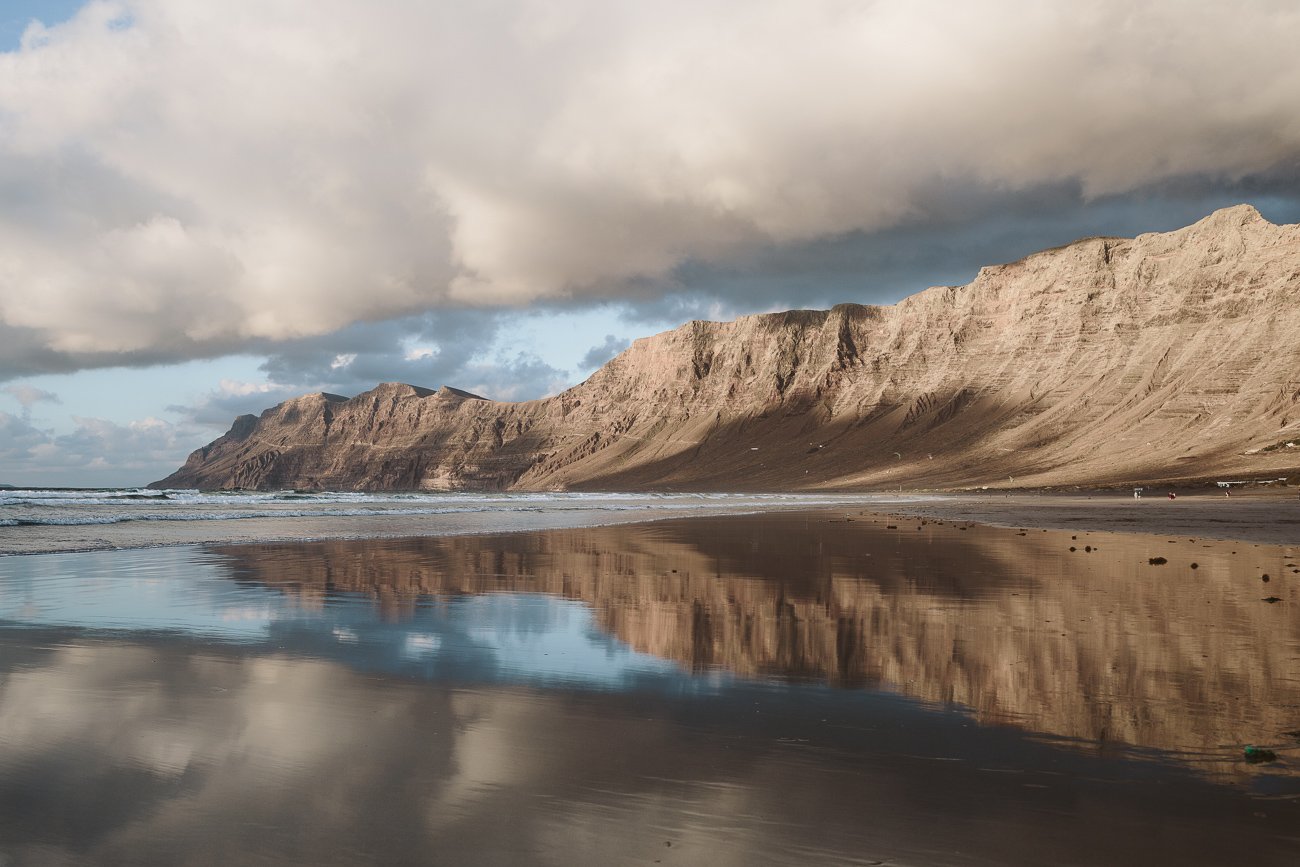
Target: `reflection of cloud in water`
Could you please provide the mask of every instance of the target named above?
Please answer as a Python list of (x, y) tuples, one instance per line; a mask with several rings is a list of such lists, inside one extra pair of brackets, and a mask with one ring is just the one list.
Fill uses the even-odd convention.
[(276, 611), (270, 605), (256, 606), (232, 606), (221, 609), (218, 613), (223, 623), (248, 622), (266, 626), (276, 618)]
[(851, 863), (853, 858), (925, 863), (938, 853), (977, 848), (991, 864), (1070, 859), (1088, 863), (1227, 862), (1249, 828), (1254, 863), (1283, 865), (1290, 853), (1266, 829), (1285, 827), (1285, 817), (1264, 823), (1252, 815), (1258, 804), (1178, 774), (1050, 748), (1008, 729), (983, 729), (898, 699), (822, 689), (741, 688), (714, 696), (475, 688), (366, 675), (341, 665), (234, 645), (204, 647), (172, 638), (136, 644), (51, 633), (0, 633), (0, 835), (5, 855), (26, 862), (204, 862), (393, 863), (436, 857), (442, 863), (592, 864), (669, 862), (722, 864)]
[(70, 627), (116, 633), (176, 633), (245, 644), (265, 644), (343, 661), (369, 669), (459, 680), (581, 684), (591, 688), (619, 689), (649, 678), (670, 679), (681, 689), (687, 680), (674, 663), (632, 650), (596, 627), (591, 609), (583, 603), (542, 594), (508, 593), (443, 598), (437, 604), (417, 606), (401, 619), (385, 617), (366, 595), (334, 594), (327, 605), (305, 606), (295, 597), (257, 583), (230, 581), (227, 562), (195, 548), (0, 558), (0, 618), (25, 627)]
[(406, 636), (403, 655), (412, 659), (419, 659), (431, 656), (437, 652), (441, 646), (441, 640), (437, 635), (414, 633)]
[(597, 629), (590, 607), (543, 595), (497, 593), (480, 596), (459, 597), (448, 605), (458, 622), (466, 624), (465, 635), (473, 645), (490, 648), (492, 657), (508, 679), (558, 681), (615, 687), (621, 684), (630, 685), (638, 676), (671, 675), (678, 670), (671, 662), (652, 656), (633, 652), (625, 645)]
[(172, 631), (213, 636), (229, 640), (254, 640), (264, 638), (272, 621), (294, 615), (279, 594), (234, 583), (218, 559), (195, 548), (167, 548), (142, 551), (100, 552), (0, 558), (0, 618), (28, 625), (66, 626), (125, 631)]

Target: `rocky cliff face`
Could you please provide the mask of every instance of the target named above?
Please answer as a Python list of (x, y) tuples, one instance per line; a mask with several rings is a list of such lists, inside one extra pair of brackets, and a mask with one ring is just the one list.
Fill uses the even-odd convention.
[(156, 486), (218, 488), (495, 489), (771, 489), (1060, 485), (1288, 474), (1300, 461), (1300, 390), (1300, 226), (1273, 226), (1249, 206), (1236, 206), (1177, 231), (1128, 239), (1092, 238), (983, 270), (968, 286), (931, 288), (890, 307), (840, 305), (831, 310), (755, 315), (724, 323), (697, 322), (639, 341), (584, 382), (552, 399), (501, 404), (448, 388), (436, 391), (389, 383), (350, 399), (320, 393), (290, 400), (256, 417), (247, 416)]

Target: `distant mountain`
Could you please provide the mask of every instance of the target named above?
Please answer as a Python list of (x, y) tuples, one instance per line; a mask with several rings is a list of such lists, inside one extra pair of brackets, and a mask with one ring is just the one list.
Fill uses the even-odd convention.
[(493, 490), (584, 489), (744, 490), (1065, 485), (1289, 475), (1300, 463), (1300, 391), (1300, 226), (1274, 226), (1248, 205), (1218, 211), (1188, 228), (1134, 239), (1090, 238), (981, 271), (967, 286), (931, 288), (886, 308), (851, 305), (750, 316), (724, 323), (696, 321), (635, 343), (581, 384), (555, 397), (519, 403), (494, 402), (448, 387), (436, 392), (391, 382), (352, 398), (314, 393), (237, 420), (227, 434), (191, 455), (185, 465), (155, 487)]

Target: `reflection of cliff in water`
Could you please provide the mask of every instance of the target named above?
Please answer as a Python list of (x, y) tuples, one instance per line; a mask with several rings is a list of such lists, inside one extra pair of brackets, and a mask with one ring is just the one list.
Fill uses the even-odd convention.
[[(323, 606), (333, 593), (369, 593), (393, 618), (401, 618), (422, 596), (501, 591), (552, 593), (588, 602), (604, 628), (635, 648), (699, 669), (722, 667), (744, 676), (814, 678), (845, 686), (874, 684), (922, 698), (971, 706), (982, 720), (1015, 722), (1029, 729), (1066, 737), (1178, 750), (1221, 751), (1225, 745), (1280, 739), (1284, 730), (1300, 728), (1300, 620), (1292, 612), (1298, 575), (1287, 551), (1242, 543), (1174, 541), (1159, 537), (969, 528), (899, 519), (896, 530), (862, 517), (766, 515), (488, 537), (451, 537), (393, 541), (303, 543), (222, 549), (240, 577), (280, 588), (307, 606)], [(1260, 601), (1267, 595), (1283, 597), (1277, 606)], [(1169, 559), (1165, 566), (1147, 564), (1155, 555)]]

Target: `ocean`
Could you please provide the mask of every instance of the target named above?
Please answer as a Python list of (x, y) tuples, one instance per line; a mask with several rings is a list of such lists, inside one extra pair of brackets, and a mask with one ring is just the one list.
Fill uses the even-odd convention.
[(517, 531), (614, 524), (658, 518), (816, 508), (876, 508), (925, 498), (917, 495), (846, 494), (610, 493), (386, 493), (273, 491), (213, 492), (135, 488), (100, 489), (0, 489), (0, 554), (41, 553), (128, 548), (148, 548), (168, 545), (338, 538), (377, 538)]

